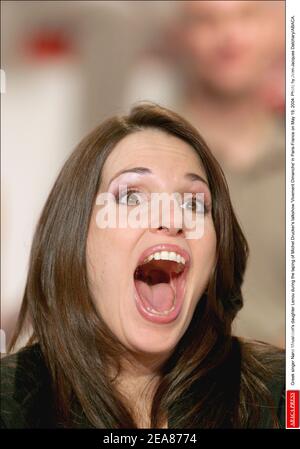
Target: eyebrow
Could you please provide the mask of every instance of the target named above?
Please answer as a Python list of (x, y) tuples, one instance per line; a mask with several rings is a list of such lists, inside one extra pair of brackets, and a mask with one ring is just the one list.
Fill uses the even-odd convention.
[(192, 181), (199, 181), (205, 183), (208, 187), (208, 182), (202, 177), (199, 175), (195, 173), (186, 173), (184, 177), (189, 180)]
[[(153, 173), (150, 169), (143, 167), (136, 167), (128, 169), (122, 170), (116, 173), (112, 179), (110, 180), (109, 185), (110, 185), (113, 180), (126, 173), (135, 173), (143, 175), (148, 174), (153, 174)], [(208, 187), (208, 182), (202, 177), (199, 175), (195, 173), (185, 173), (184, 178), (193, 182), (195, 181), (199, 181), (205, 183)]]

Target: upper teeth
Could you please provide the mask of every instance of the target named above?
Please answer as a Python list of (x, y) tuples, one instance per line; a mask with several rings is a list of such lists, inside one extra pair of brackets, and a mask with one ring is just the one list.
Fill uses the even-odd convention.
[(152, 260), (152, 259), (157, 260), (167, 260), (174, 261), (178, 263), (185, 264), (185, 259), (180, 255), (175, 252), (163, 251), (159, 252), (156, 252), (152, 254), (145, 259), (143, 263), (146, 263)]

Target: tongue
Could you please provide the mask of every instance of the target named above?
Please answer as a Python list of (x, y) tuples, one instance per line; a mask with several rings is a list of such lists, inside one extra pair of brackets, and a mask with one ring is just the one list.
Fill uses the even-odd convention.
[(156, 284), (151, 286), (144, 282), (136, 279), (135, 283), (139, 296), (150, 305), (150, 307), (157, 311), (162, 312), (170, 309), (173, 305), (175, 298), (175, 293), (170, 284), (166, 283), (162, 283)]

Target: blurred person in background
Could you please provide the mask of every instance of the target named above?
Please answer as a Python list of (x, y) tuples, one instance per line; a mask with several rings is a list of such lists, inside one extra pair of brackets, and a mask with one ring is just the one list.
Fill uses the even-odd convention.
[[(163, 42), (146, 55), (145, 60), (140, 63), (144, 68), (133, 80), (129, 88), (132, 102), (141, 98), (162, 101), (169, 107), (174, 107), (200, 130), (220, 163), (226, 175), (235, 209), (249, 243), (250, 255), (244, 286), (245, 307), (236, 326), (236, 333), (252, 338), (256, 337), (284, 346), (285, 274), (285, 146), (283, 113), (284, 109), (284, 58), (285, 44), (284, 11), (285, 1), (185, 1), (178, 5), (177, 14), (163, 36)], [(152, 75), (152, 89), (148, 97), (143, 86), (147, 86), (147, 71)], [(156, 80), (149, 67), (155, 68), (158, 74)], [(164, 89), (158, 78), (168, 80)]]

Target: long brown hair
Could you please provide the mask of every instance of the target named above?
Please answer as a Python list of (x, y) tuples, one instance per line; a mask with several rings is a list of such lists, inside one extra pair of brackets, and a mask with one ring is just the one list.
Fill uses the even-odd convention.
[(248, 252), (247, 244), (232, 208), (225, 178), (221, 169), (197, 130), (176, 113), (149, 102), (134, 107), (128, 115), (108, 119), (83, 139), (71, 155), (60, 172), (43, 210), (33, 239), (27, 283), (16, 331), (11, 344), (12, 349), (27, 323), (31, 324), (33, 331), (28, 344), (39, 343), (51, 376), (58, 419), (61, 425), (66, 427), (74, 425), (74, 404), (79, 405), (88, 423), (96, 427), (119, 428), (133, 428), (137, 426), (130, 407), (114, 386), (107, 374), (107, 366), (115, 366), (119, 370), (120, 356), (126, 354), (126, 350), (106, 325), (94, 306), (88, 286), (86, 255), (87, 232), (95, 199), (101, 180), (102, 169), (107, 157), (119, 141), (128, 135), (151, 127), (178, 137), (192, 146), (198, 154), (207, 176), (212, 196), (212, 213), (217, 239), (217, 263), (206, 292), (199, 301), (189, 326), (170, 357), (161, 368), (161, 379), (154, 394), (151, 413), (151, 427), (159, 427), (163, 416), (168, 415), (169, 425), (175, 428), (203, 427), (210, 428), (255, 426), (259, 416), (259, 402), (266, 392), (265, 383), (254, 373), (260, 365), (256, 358), (248, 356), (239, 341), (231, 335), (232, 321), (243, 304), (241, 289)]

